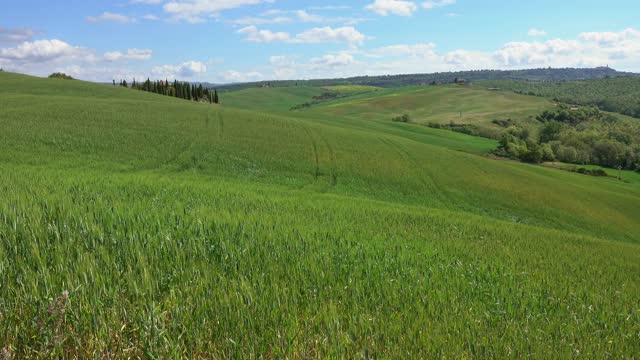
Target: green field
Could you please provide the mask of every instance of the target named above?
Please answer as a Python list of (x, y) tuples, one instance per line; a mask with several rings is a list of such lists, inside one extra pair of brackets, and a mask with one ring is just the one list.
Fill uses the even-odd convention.
[[(449, 121), (462, 111), (466, 122), (489, 123), (493, 118), (535, 113), (550, 104), (543, 99), (466, 87), (434, 87), (378, 90), (323, 103), (303, 111), (288, 110), (327, 90), (312, 87), (256, 88), (222, 94), (222, 106), (205, 105), (113, 86), (0, 73), (0, 325), (0, 347), (11, 348), (17, 357), (286, 358), (503, 358), (632, 357), (640, 352), (640, 182), (581, 175), (562, 170), (491, 159), (485, 155), (497, 142), (412, 124), (391, 123), (390, 118), (409, 108), (416, 122)], [(64, 289), (70, 293), (65, 313), (51, 309), (50, 304)]]
[(547, 100), (505, 92), (497, 92), (488, 90), (483, 87), (471, 86), (448, 85), (446, 86), (418, 87), (409, 87), (368, 93), (352, 98), (342, 99), (326, 105), (321, 111), (339, 116), (390, 120), (392, 117), (406, 113), (410, 115), (413, 121), (420, 124), (427, 124), (431, 122), (445, 124), (451, 122), (490, 126), (493, 119), (532, 119), (543, 109), (553, 108), (553, 104)]

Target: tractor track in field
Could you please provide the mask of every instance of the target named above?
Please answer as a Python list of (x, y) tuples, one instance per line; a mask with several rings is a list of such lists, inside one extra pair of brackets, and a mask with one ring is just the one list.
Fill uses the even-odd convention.
[[(403, 158), (407, 160), (408, 162), (414, 166), (414, 170), (423, 168), (420, 163), (411, 153), (404, 149), (399, 145), (392, 140), (388, 138), (384, 137), (377, 138), (384, 144), (392, 148), (396, 152)], [(430, 181), (425, 180), (423, 176), (418, 176), (419, 180), (423, 184), (425, 188), (434, 190), (435, 192), (437, 186), (435, 182), (431, 176), (424, 173), (424, 170), (419, 172), (428, 177)]]
[[(314, 179), (317, 179), (323, 175), (321, 171), (321, 162), (320, 158), (321, 144), (327, 149), (331, 163), (328, 170), (330, 171), (328, 184), (332, 187), (336, 186), (338, 182), (336, 159), (335, 151), (327, 139), (319, 132), (315, 132), (316, 135), (311, 131), (308, 126), (301, 124), (300, 125), (304, 130), (309, 138), (313, 148), (315, 165)], [(317, 141), (316, 136), (321, 140)]]
[(327, 139), (325, 135), (324, 137), (319, 131), (318, 133), (319, 135), (322, 140), (327, 148), (328, 149), (331, 160), (331, 169), (330, 167), (331, 176), (330, 185), (334, 187), (336, 186), (338, 182), (337, 169), (337, 163), (335, 151)]
[(306, 127), (308, 126), (301, 125), (304, 130), (309, 138), (310, 140), (312, 145), (314, 158), (315, 162), (314, 179), (317, 180), (320, 175), (320, 165), (318, 148), (316, 140), (312, 137), (310, 130)]

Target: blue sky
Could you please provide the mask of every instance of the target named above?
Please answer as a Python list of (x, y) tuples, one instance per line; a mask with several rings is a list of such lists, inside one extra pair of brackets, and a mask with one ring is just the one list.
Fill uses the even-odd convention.
[(31, 0), (11, 1), (5, 0), (0, 13), (0, 66), (7, 70), (43, 76), (55, 71), (63, 71), (81, 79), (100, 81), (151, 77), (222, 83), (274, 79), (313, 78), (464, 70), (489, 68), (504, 69), (543, 67), (584, 67), (609, 65), (619, 70), (640, 71), (640, 3), (636, 0), (568, 0), (507, 1), (503, 0), (383, 0), (341, 1), (327, 0), (305, 1), (279, 0), (173, 0), (57, 1)]

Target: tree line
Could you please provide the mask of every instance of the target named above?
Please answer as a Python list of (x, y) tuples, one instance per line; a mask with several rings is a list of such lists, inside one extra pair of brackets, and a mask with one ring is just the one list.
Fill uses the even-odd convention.
[(152, 82), (149, 78), (143, 82), (138, 82), (134, 79), (130, 85), (126, 80), (121, 80), (118, 85), (114, 79), (113, 81), (113, 85), (123, 87), (179, 98), (191, 101), (202, 102), (207, 102), (211, 104), (219, 104), (220, 99), (216, 88), (212, 91), (201, 84), (198, 85), (187, 82), (182, 82), (175, 80), (173, 82), (158, 80)]
[(640, 77), (636, 76), (608, 78), (595, 80), (554, 82), (548, 81), (501, 81), (481, 82), (488, 87), (510, 90), (520, 94), (546, 97), (558, 102), (580, 105), (593, 105), (604, 111), (615, 112), (634, 117), (640, 118)]
[(560, 104), (557, 109), (540, 113), (536, 118), (542, 125), (537, 134), (524, 126), (520, 126), (511, 122), (501, 122), (506, 128), (500, 140), (499, 146), (495, 153), (500, 156), (512, 158), (531, 163), (540, 163), (544, 161), (558, 161), (575, 164), (592, 164), (612, 168), (633, 170), (640, 171), (640, 123), (635, 120), (604, 113), (594, 106), (578, 107)]
[(633, 76), (638, 74), (622, 72), (606, 67), (596, 68), (547, 68), (516, 70), (476, 70), (453, 72), (446, 72), (426, 74), (409, 74), (353, 77), (349, 78), (302, 80), (280, 80), (245, 83), (237, 83), (219, 86), (220, 91), (233, 91), (257, 87), (277, 87), (306, 86), (319, 87), (343, 85), (367, 85), (387, 88), (407, 86), (416, 86), (445, 84), (452, 83), (455, 78), (464, 79), (468, 82), (474, 82), (489, 80), (497, 80), (548, 81), (568, 81), (592, 79), (600, 79), (608, 77)]

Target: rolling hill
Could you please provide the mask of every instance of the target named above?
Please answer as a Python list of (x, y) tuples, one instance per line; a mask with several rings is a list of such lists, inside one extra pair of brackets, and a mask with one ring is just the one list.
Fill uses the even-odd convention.
[(615, 112), (635, 117), (640, 119), (640, 77), (616, 77), (603, 79), (576, 81), (564, 81), (560, 82), (550, 81), (522, 81), (502, 80), (481, 82), (484, 86), (510, 90), (518, 93), (545, 97), (550, 99), (578, 105), (594, 105), (605, 111)]
[[(407, 88), (399, 92), (376, 89), (350, 89), (359, 94), (293, 112), (289, 108), (327, 91), (316, 87), (251, 89), (223, 94), (223, 106), (205, 105), (118, 87), (0, 73), (0, 310), (0, 343), (11, 347), (19, 357), (242, 357), (293, 358), (574, 357), (631, 357), (640, 351), (640, 282), (640, 182), (595, 177), (486, 157), (497, 141), (389, 120), (399, 111), (394, 104), (410, 104), (416, 119), (448, 121), (460, 111), (480, 123), (521, 110), (523, 115), (550, 104), (544, 99), (463, 87)], [(70, 299), (61, 310), (54, 299), (65, 289)]]
[(370, 86), (390, 88), (395, 87), (427, 85), (434, 83), (440, 84), (445, 83), (452, 83), (456, 79), (463, 79), (467, 81), (500, 80), (560, 81), (568, 81), (611, 78), (629, 76), (637, 76), (639, 74), (617, 71), (608, 67), (599, 67), (595, 68), (547, 68), (516, 70), (480, 70), (421, 74), (384, 75), (380, 76), (363, 76), (347, 78), (327, 79), (297, 80), (264, 81), (244, 83), (238, 83), (223, 85), (217, 88), (227, 91), (235, 91), (249, 88), (262, 87), (281, 87), (304, 86), (320, 87), (333, 86)]

